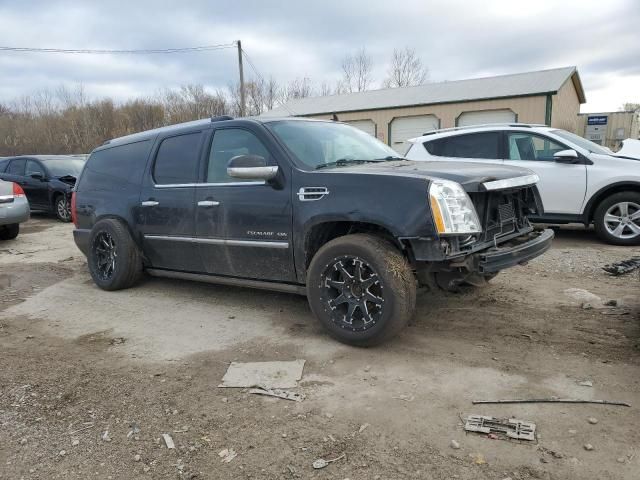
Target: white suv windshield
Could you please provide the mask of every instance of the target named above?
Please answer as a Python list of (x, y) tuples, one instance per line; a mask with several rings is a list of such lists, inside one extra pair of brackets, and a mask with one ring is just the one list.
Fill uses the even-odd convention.
[(550, 132), (576, 145), (593, 153), (608, 155), (612, 153), (597, 144), (577, 135), (567, 131), (563, 130), (554, 130)]
[(399, 155), (394, 150), (370, 135), (354, 127), (340, 123), (328, 122), (285, 120), (284, 121), (270, 122), (267, 125), (305, 168), (313, 170), (327, 166), (338, 166), (342, 163), (370, 162), (397, 159)]

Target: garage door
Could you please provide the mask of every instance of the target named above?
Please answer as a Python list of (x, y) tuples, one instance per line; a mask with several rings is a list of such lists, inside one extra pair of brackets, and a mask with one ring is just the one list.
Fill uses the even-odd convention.
[(377, 135), (376, 134), (376, 130), (375, 123), (371, 120), (359, 120), (355, 121), (351, 121), (345, 122), (352, 126), (357, 128), (373, 136)]
[(467, 126), (483, 124), (500, 123), (512, 123), (517, 121), (515, 113), (509, 109), (504, 109), (500, 110), (487, 110), (464, 112), (458, 117), (457, 126)]
[(402, 155), (406, 153), (410, 145), (406, 140), (421, 136), (426, 132), (439, 128), (439, 121), (437, 117), (433, 115), (423, 115), (421, 116), (400, 117), (394, 119), (391, 123), (391, 130), (390, 135), (392, 148)]

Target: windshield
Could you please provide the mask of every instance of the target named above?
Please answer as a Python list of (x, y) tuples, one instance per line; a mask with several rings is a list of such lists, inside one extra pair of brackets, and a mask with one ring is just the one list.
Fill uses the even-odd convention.
[(372, 136), (354, 127), (342, 123), (309, 121), (288, 121), (270, 122), (266, 124), (285, 145), (300, 163), (302, 167), (311, 170), (326, 167), (337, 167), (351, 163), (394, 160), (400, 158), (398, 153)]
[(68, 159), (55, 159), (47, 160), (44, 162), (53, 177), (71, 176), (78, 177), (85, 163), (85, 160), (80, 158)]
[(577, 135), (567, 131), (563, 130), (553, 130), (552, 133), (562, 138), (575, 144), (576, 145), (593, 153), (608, 155), (612, 155), (610, 151), (597, 144)]

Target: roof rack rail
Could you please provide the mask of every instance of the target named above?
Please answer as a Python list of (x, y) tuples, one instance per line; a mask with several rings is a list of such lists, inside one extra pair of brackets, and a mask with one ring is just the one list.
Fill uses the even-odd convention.
[(230, 116), (226, 115), (222, 115), (220, 116), (215, 116), (211, 117), (210, 121), (213, 122), (224, 121), (229, 120), (233, 120), (234, 118)]
[(533, 128), (534, 127), (548, 127), (548, 125), (542, 124), (513, 123), (490, 123), (486, 124), (480, 124), (465, 126), (453, 127), (440, 129), (436, 129), (425, 133), (421, 136), (425, 136), (445, 132), (455, 131), (478, 128), (505, 127), (505, 126), (510, 127)]

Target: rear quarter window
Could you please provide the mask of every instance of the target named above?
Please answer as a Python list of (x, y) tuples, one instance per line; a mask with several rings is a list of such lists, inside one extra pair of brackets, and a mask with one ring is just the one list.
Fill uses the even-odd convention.
[(430, 155), (447, 157), (460, 158), (499, 159), (499, 154), (500, 136), (499, 132), (483, 132), (463, 135), (451, 136), (423, 143)]
[(87, 162), (78, 187), (78, 191), (91, 189), (106, 190), (126, 190), (139, 187), (152, 144), (150, 140), (116, 146), (93, 152)]

